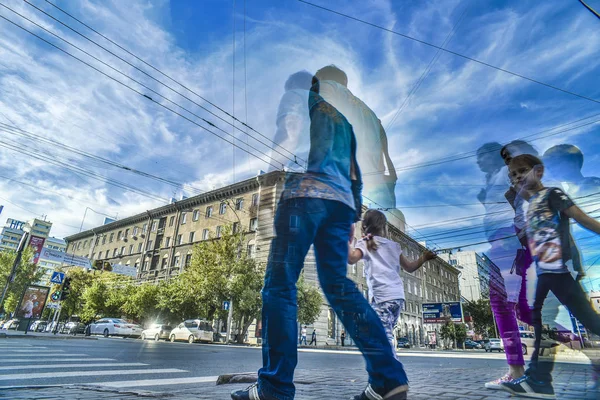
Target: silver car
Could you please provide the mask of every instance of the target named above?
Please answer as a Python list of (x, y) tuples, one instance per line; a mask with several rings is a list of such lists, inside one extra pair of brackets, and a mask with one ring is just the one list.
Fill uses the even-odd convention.
[(190, 344), (198, 341), (211, 342), (213, 339), (213, 335), (214, 331), (211, 323), (205, 320), (195, 319), (185, 321), (172, 330), (169, 336), (169, 340), (172, 342), (179, 340), (186, 340)]
[(504, 345), (501, 339), (495, 338), (491, 338), (485, 345), (485, 351), (487, 352), (491, 352), (496, 351), (500, 352), (504, 351)]
[(173, 328), (169, 325), (165, 324), (152, 324), (149, 328), (142, 331), (141, 335), (141, 339), (144, 340), (149, 339), (157, 341), (161, 339), (168, 340), (171, 332)]

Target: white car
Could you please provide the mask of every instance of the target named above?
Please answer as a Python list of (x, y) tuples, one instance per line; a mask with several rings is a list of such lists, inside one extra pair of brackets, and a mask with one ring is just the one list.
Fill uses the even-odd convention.
[(214, 331), (211, 323), (207, 321), (198, 319), (192, 319), (190, 320), (186, 320), (171, 331), (169, 338), (171, 342), (175, 342), (177, 340), (186, 340), (190, 344), (198, 341), (211, 342), (213, 339), (213, 335)]
[(141, 336), (142, 340), (148, 339), (152, 339), (156, 341), (160, 339), (165, 339), (165, 340), (169, 339), (172, 328), (171, 326), (164, 324), (152, 324), (149, 328), (142, 331)]
[(487, 352), (491, 352), (496, 351), (500, 352), (504, 351), (504, 344), (502, 340), (497, 338), (492, 338), (486, 343), (485, 347), (485, 351)]
[(11, 319), (4, 323), (2, 329), (7, 330), (16, 330), (19, 325), (19, 322), (21, 322), (17, 319)]
[[(520, 333), (522, 352), (523, 355), (527, 355), (529, 350), (533, 351), (535, 342), (535, 335), (533, 332), (525, 331), (521, 331)], [(551, 339), (544, 335), (542, 335), (540, 346), (542, 353), (544, 349), (550, 349), (560, 345), (560, 343), (556, 341)]]
[(91, 324), (90, 329), (90, 334), (100, 334), (106, 337), (112, 336), (139, 337), (142, 332), (142, 328), (138, 325), (134, 323), (131, 323), (125, 320), (116, 318), (103, 318)]

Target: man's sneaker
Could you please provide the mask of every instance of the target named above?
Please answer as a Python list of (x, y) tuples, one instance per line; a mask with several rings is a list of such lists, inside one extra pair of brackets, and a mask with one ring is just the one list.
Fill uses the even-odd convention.
[(513, 380), (514, 379), (510, 374), (506, 374), (500, 378), (493, 381), (492, 381), (485, 383), (485, 388), (495, 390), (500, 390), (502, 389), (501, 384), (505, 382), (509, 382)]
[(259, 396), (258, 383), (254, 383), (245, 389), (241, 390), (232, 391), (231, 396), (232, 400), (267, 400), (267, 398), (260, 395)]
[(516, 395), (532, 398), (545, 399), (556, 399), (553, 387), (551, 383), (537, 382), (525, 375), (525, 376), (519, 378), (510, 382), (505, 382), (500, 385), (502, 389)]
[(406, 400), (408, 391), (408, 385), (403, 385), (399, 386), (391, 391), (387, 393), (380, 393), (383, 391), (375, 389), (369, 384), (361, 394), (353, 397), (353, 400)]

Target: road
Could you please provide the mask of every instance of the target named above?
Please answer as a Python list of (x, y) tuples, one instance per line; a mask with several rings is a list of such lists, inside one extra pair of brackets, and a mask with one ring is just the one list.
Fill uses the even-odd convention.
[[(19, 398), (16, 393), (27, 393), (23, 390), (16, 392), (19, 387), (32, 389), (39, 386), (38, 395), (24, 398), (39, 398), (39, 393), (63, 393), (65, 398), (84, 398), (65, 388), (86, 386), (116, 391), (142, 391), (173, 396), (213, 399), (226, 398), (233, 385), (215, 386), (217, 375), (236, 373), (254, 373), (261, 366), (261, 350), (255, 347), (239, 347), (209, 344), (197, 344), (142, 341), (138, 339), (102, 338), (95, 340), (72, 340), (10, 338), (0, 340), (0, 398)], [(465, 398), (465, 383), (474, 397), (480, 399), (509, 398), (507, 394), (489, 391), (483, 388), (484, 382), (503, 373), (505, 367), (504, 354), (487, 354), (482, 351), (472, 351), (455, 353), (423, 351), (402, 351), (400, 355), (411, 380), (411, 399), (430, 398), (431, 390), (444, 390), (446, 394), (456, 393), (457, 398)], [(359, 393), (366, 383), (363, 358), (356, 352), (302, 349), (299, 354), (298, 371), (296, 378), (300, 398), (337, 398)], [(590, 377), (590, 367), (581, 362), (557, 364), (557, 381), (567, 398), (592, 399), (586, 392), (586, 382)], [(563, 385), (559, 378), (569, 376)]]

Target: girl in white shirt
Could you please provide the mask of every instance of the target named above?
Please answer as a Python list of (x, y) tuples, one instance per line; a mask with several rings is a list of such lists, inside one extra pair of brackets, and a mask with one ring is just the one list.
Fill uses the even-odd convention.
[(387, 239), (387, 220), (384, 214), (377, 210), (370, 209), (365, 212), (362, 222), (362, 229), (363, 237), (352, 246), (353, 237), (349, 245), (349, 251), (348, 264), (354, 264), (363, 258), (365, 265), (365, 272), (368, 288), (368, 300), (381, 319), (389, 341), (395, 355), (393, 330), (405, 302), (404, 286), (400, 273), (400, 266), (406, 271), (412, 273), (422, 266), (425, 262), (436, 257), (435, 253), (427, 250), (416, 260), (410, 261), (403, 255), (401, 247), (397, 242)]

